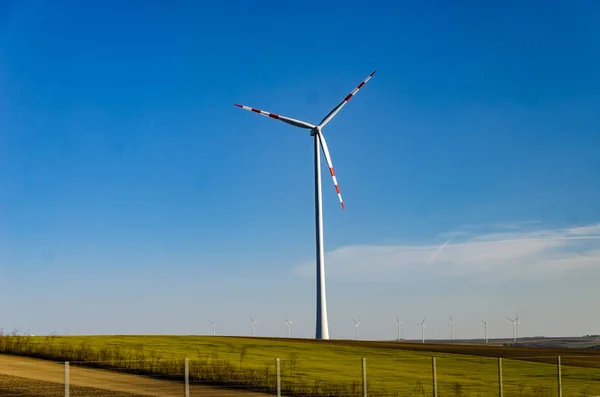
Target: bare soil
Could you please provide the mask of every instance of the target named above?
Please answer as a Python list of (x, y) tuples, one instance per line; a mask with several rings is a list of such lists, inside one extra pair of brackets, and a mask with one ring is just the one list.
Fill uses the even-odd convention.
[[(0, 374), (0, 397), (61, 397), (65, 395), (65, 389), (63, 384), (49, 382), (39, 381), (28, 378), (17, 377)], [(101, 389), (77, 386), (70, 386), (70, 394), (73, 396), (106, 397), (142, 397), (142, 395), (103, 390)]]
[[(116, 397), (139, 397), (143, 396), (166, 397), (184, 397), (184, 386), (183, 382), (168, 381), (98, 369), (83, 368), (70, 365), (70, 397), (99, 396)], [(0, 396), (30, 397), (52, 396), (64, 396), (64, 364), (50, 361), (10, 355), (0, 355)], [(190, 385), (190, 397), (200, 396), (205, 397), (272, 397), (272, 395), (200, 385)]]

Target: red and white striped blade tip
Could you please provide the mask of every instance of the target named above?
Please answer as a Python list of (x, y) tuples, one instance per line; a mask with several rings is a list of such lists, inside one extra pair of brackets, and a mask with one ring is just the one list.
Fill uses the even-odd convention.
[(343, 100), (347, 102), (366, 84), (366, 83), (376, 72), (376, 70), (375, 70), (364, 80)]
[[(270, 112), (265, 111), (255, 108), (238, 104), (234, 105), (243, 109), (267, 116), (274, 119), (280, 119), (281, 117), (277, 114)], [(281, 118), (285, 119), (285, 116)]]
[(269, 112), (255, 108), (239, 104), (235, 104), (235, 106), (239, 107), (245, 110), (251, 111), (255, 113), (260, 114), (267, 117), (282, 121), (288, 124), (298, 127), (308, 129), (313, 129), (315, 126), (309, 123), (299, 120), (277, 114)]

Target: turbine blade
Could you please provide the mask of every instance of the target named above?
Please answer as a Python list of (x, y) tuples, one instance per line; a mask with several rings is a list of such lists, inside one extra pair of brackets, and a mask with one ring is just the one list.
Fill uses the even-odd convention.
[(321, 143), (321, 146), (327, 162), (329, 169), (334, 185), (337, 194), (341, 204), (343, 210), (345, 207), (334, 170), (329, 151), (325, 138), (321, 130), (317, 128), (317, 134)]
[(313, 129), (315, 126), (309, 123), (303, 121), (272, 113), (264, 111), (254, 108), (238, 104), (234, 105), (243, 109), (257, 113), (286, 123), (298, 127), (308, 129)]
[(320, 122), (319, 127), (324, 127), (342, 108), (346, 104), (371, 78), (377, 71), (374, 71), (365, 79), (348, 95), (334, 108), (326, 115), (324, 119)]

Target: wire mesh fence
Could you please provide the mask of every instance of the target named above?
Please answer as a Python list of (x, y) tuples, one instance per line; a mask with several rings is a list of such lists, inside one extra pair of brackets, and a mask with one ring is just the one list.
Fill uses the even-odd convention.
[(322, 369), (316, 376), (311, 370), (311, 356), (299, 361), (292, 358), (266, 359), (263, 366), (247, 367), (216, 359), (179, 359), (80, 361), (44, 361), (19, 357), (18, 361), (0, 359), (0, 396), (58, 396), (75, 397), (102, 396), (121, 397), (144, 396), (182, 396), (186, 397), (259, 395), (305, 397), (508, 397), (600, 397), (600, 357), (581, 356), (553, 357), (522, 357), (504, 358), (445, 355), (413, 357), (408, 360), (400, 357), (395, 361), (364, 358), (334, 363), (330, 368)]

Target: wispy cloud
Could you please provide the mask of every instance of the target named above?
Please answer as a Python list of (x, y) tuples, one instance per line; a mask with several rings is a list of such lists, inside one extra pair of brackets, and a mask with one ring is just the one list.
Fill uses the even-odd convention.
[[(445, 233), (444, 236), (452, 235), (452, 239), (442, 244), (402, 245), (359, 245), (342, 247), (326, 253), (326, 272), (329, 279), (353, 281), (365, 280), (374, 281), (395, 281), (409, 277), (435, 276), (446, 277), (479, 276), (485, 278), (493, 277), (497, 279), (558, 276), (575, 269), (595, 266), (600, 267), (600, 224), (551, 229), (539, 228), (537, 223), (515, 223), (508, 227), (499, 227), (500, 231), (481, 233)], [(296, 275), (306, 278), (314, 278), (314, 261), (298, 264), (294, 271)]]
[(444, 249), (450, 242), (453, 239), (449, 239), (438, 248), (429, 259), (429, 263), (432, 263), (435, 259)]

